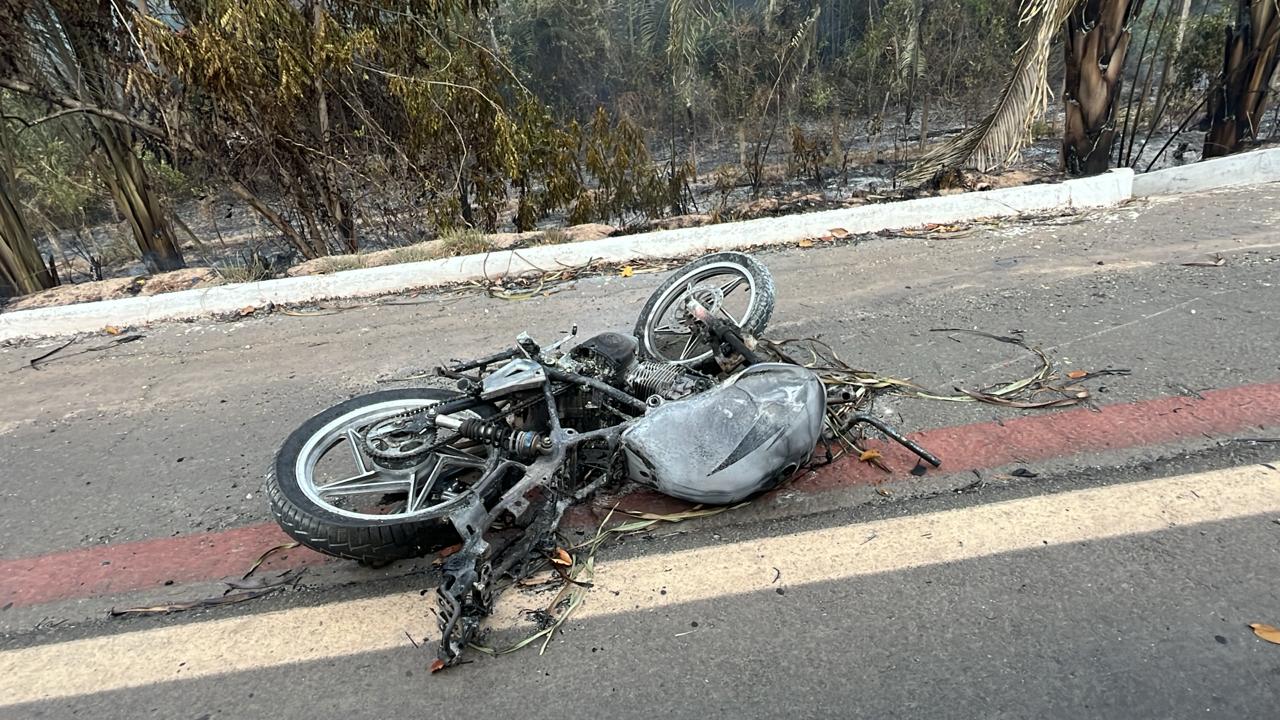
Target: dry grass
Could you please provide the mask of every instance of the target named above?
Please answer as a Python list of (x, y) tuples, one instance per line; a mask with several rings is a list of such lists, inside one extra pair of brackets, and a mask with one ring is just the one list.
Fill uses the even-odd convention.
[(554, 245), (567, 243), (572, 241), (571, 236), (562, 229), (556, 228), (544, 231), (538, 240), (538, 244), (543, 245)]
[(382, 264), (395, 264), (419, 262), (437, 259), (447, 254), (438, 244), (420, 243), (385, 251), (389, 258)]
[(483, 253), (491, 249), (492, 245), (484, 234), (474, 229), (457, 229), (443, 232), (440, 237), (445, 255), (450, 256), (458, 256)]
[(363, 268), (366, 267), (365, 258), (360, 255), (344, 255), (325, 258), (321, 268), (319, 274), (325, 274)]
[(238, 283), (260, 281), (271, 277), (271, 270), (255, 257), (250, 261), (239, 259), (218, 264), (213, 266), (214, 271), (227, 283)]

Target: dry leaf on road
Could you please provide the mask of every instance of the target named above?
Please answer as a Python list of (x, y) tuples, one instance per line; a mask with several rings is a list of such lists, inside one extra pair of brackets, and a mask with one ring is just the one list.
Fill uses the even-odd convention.
[(1260, 623), (1253, 623), (1249, 625), (1256, 636), (1268, 642), (1280, 645), (1280, 628), (1271, 625)]
[(119, 327), (112, 325), (107, 325), (104, 329), (105, 333), (113, 336), (120, 335), (122, 331)]
[(882, 457), (881, 453), (875, 449), (869, 449), (861, 452), (859, 459), (861, 461), (867, 462), (878, 459)]
[(1088, 374), (1088, 372), (1083, 370), (1073, 370), (1067, 373), (1067, 377), (1070, 379), (1080, 379), (1086, 377)]
[(1212, 260), (1202, 261), (1195, 261), (1182, 263), (1183, 266), (1194, 267), (1223, 267), (1226, 263), (1226, 258), (1219, 254), (1215, 254), (1211, 256)]
[(627, 265), (622, 267), (620, 273), (621, 277), (632, 277), (634, 274), (634, 269), (631, 265)]
[(268, 549), (259, 556), (251, 565), (241, 578), (246, 580), (251, 575), (272, 555), (278, 552), (296, 548), (300, 545), (298, 542), (287, 542), (289, 543), (280, 544)]
[(805, 238), (797, 242), (797, 246), (800, 248), (810, 248), (814, 247), (814, 240)]

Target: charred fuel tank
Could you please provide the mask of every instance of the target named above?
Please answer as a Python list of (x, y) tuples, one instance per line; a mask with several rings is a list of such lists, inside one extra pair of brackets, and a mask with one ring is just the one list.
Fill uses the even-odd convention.
[(752, 365), (711, 390), (655, 408), (623, 433), (622, 440), (631, 478), (665, 494), (696, 503), (732, 504), (778, 485), (808, 460), (821, 434), (825, 408), (825, 392), (817, 374), (799, 366), (774, 363)]

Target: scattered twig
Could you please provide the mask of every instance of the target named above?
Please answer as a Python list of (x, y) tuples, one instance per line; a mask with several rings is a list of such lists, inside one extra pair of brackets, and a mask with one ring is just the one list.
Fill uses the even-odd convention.
[(109, 612), (110, 617), (133, 616), (142, 616), (167, 614), (195, 609), (207, 608), (243, 602), (265, 596), (281, 589), (285, 584), (281, 584), (272, 587), (256, 590), (249, 590), (187, 602), (164, 605), (136, 607), (119, 610), (112, 608)]
[(227, 592), (234, 590), (261, 590), (278, 587), (283, 585), (296, 583), (306, 569), (295, 570), (291, 569), (283, 572), (273, 578), (265, 575), (237, 580), (223, 581), (228, 587)]
[(436, 377), (434, 373), (430, 372), (423, 372), (404, 376), (399, 376), (387, 378), (379, 378), (374, 381), (380, 384), (399, 382)]
[(262, 564), (269, 556), (277, 552), (292, 549), (299, 547), (299, 542), (291, 542), (278, 545), (267, 550), (261, 554), (241, 577), (241, 579), (248, 579)]
[(28, 364), (31, 369), (39, 370), (39, 363), (62, 351), (77, 341), (77, 338), (72, 338), (62, 345), (48, 352), (30, 360)]
[(239, 579), (224, 582), (228, 589), (223, 595), (184, 602), (161, 605), (136, 607), (119, 610), (112, 608), (108, 614), (112, 617), (158, 615), (239, 603), (265, 596), (287, 586), (296, 585), (305, 570), (288, 569), (274, 577), (261, 576), (250, 579), (251, 575), (263, 564), (268, 557), (277, 552), (298, 547), (297, 541), (275, 546), (262, 553)]
[(76, 341), (74, 339), (51, 351), (29, 361), (28, 367), (35, 370), (40, 370), (39, 365), (63, 360), (83, 354), (111, 349), (115, 347), (142, 339), (144, 335), (139, 334), (117, 336), (106, 343), (63, 355), (57, 355)]
[(327, 308), (314, 311), (302, 311), (286, 309), (281, 309), (278, 311), (282, 314), (295, 317), (311, 317), (335, 315), (351, 308), (345, 308), (339, 307), (337, 308)]

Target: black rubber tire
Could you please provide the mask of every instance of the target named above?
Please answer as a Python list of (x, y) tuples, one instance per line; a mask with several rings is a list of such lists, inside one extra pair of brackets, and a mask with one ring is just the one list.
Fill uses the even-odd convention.
[(757, 296), (751, 311), (743, 324), (743, 330), (754, 336), (761, 335), (767, 327), (776, 303), (776, 292), (772, 275), (766, 267), (749, 255), (738, 252), (720, 252), (704, 256), (676, 270), (651, 294), (639, 314), (633, 333), (639, 343), (639, 352), (642, 359), (665, 361), (648, 350), (644, 335), (647, 318), (656, 311), (659, 300), (671, 287), (683, 283), (686, 276), (708, 265), (719, 263), (732, 263), (738, 265), (752, 278), (757, 290)]
[[(377, 565), (404, 558), (419, 557), (459, 542), (459, 537), (447, 517), (434, 517), (388, 520), (353, 518), (333, 513), (309, 499), (299, 486), (294, 467), (298, 456), (307, 440), (325, 425), (344, 414), (364, 405), (393, 400), (420, 399), (444, 401), (460, 397), (460, 393), (434, 388), (406, 388), (376, 392), (359, 396), (334, 406), (307, 420), (288, 437), (277, 454), (266, 484), (272, 514), (285, 533), (303, 545), (325, 554)], [(493, 407), (480, 407), (475, 410), (484, 417), (498, 412)]]

